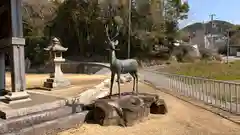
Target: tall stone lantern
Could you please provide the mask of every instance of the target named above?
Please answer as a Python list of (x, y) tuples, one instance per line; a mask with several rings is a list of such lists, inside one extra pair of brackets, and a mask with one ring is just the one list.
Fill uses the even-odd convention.
[(54, 37), (53, 37), (50, 42), (49, 46), (46, 48), (44, 48), (44, 50), (49, 51), (51, 59), (54, 61), (52, 61), (54, 64), (54, 73), (50, 74), (50, 76), (44, 83), (44, 87), (51, 89), (62, 88), (68, 86), (70, 86), (70, 81), (65, 78), (64, 77), (63, 73), (61, 69), (61, 64), (65, 62), (65, 60), (62, 56), (62, 53), (68, 50), (68, 48), (64, 48), (61, 44), (58, 38)]

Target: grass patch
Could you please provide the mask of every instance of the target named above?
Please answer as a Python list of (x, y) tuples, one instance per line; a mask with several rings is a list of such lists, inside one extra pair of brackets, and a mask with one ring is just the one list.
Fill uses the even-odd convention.
[(235, 61), (228, 64), (223, 63), (211, 62), (203, 61), (199, 61), (201, 62), (182, 64), (178, 64), (170, 65), (164, 68), (159, 69), (159, 71), (166, 72), (183, 75), (190, 76), (201, 77), (210, 79), (223, 80), (240, 80), (240, 61)]

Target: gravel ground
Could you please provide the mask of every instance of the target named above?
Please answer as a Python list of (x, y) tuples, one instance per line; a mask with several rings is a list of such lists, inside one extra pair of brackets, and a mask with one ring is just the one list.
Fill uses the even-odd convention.
[[(82, 126), (59, 133), (59, 135), (102, 135), (240, 135), (240, 126), (234, 123), (203, 109), (197, 107), (176, 98), (169, 95), (156, 90), (144, 84), (140, 84), (138, 89), (142, 92), (158, 93), (160, 97), (164, 99), (168, 107), (168, 114), (164, 115), (151, 115), (142, 122), (131, 127), (124, 128), (115, 126), (103, 127), (98, 125), (90, 124), (85, 124)], [(132, 87), (130, 83), (120, 87), (125, 90), (130, 90)]]

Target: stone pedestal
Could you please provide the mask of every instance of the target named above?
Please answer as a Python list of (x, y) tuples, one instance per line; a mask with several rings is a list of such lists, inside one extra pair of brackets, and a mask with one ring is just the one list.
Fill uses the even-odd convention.
[(7, 93), (9, 94), (5, 95), (6, 101), (6, 103), (11, 104), (24, 102), (29, 101), (31, 101), (30, 97), (29, 99), (30, 96), (27, 92), (23, 91), (19, 92), (15, 92)]
[(89, 119), (91, 119), (95, 122), (103, 126), (114, 125), (131, 126), (140, 121), (151, 113), (156, 114), (163, 114), (167, 113), (167, 108), (164, 101), (165, 100), (159, 99), (158, 95), (152, 94), (143, 93), (136, 95), (131, 94), (133, 93), (123, 93), (121, 97), (122, 98), (118, 98), (118, 95), (113, 95), (110, 99), (106, 97), (101, 99), (97, 99), (94, 103), (89, 106), (90, 110), (92, 110), (91, 114), (89, 115)]
[(54, 71), (54, 73), (49, 76), (51, 77), (47, 79), (44, 83), (44, 87), (49, 88), (47, 89), (52, 90), (60, 88), (69, 87), (71, 84), (69, 80), (65, 78), (64, 77), (63, 73), (61, 69), (61, 64), (66, 60), (60, 57), (59, 58), (55, 58), (54, 61), (55, 66)]

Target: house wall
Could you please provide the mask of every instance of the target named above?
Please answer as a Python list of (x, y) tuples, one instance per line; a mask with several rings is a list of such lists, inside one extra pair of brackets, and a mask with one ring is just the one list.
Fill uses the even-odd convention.
[(240, 52), (240, 47), (230, 47), (229, 50), (229, 55), (232, 56), (237, 56), (237, 52)]
[(236, 56), (237, 52), (237, 48), (231, 47), (229, 49), (229, 55), (234, 56)]
[(199, 30), (195, 32), (195, 37), (192, 38), (191, 41), (193, 44), (197, 44), (199, 48), (204, 48), (204, 31), (203, 30)]
[(193, 44), (197, 44), (199, 48), (202, 48), (213, 49), (217, 51), (217, 50), (221, 50), (225, 48), (226, 46), (226, 41), (223, 37), (223, 35), (213, 35), (214, 39), (212, 45), (212, 40), (211, 35), (205, 35), (204, 31), (203, 30), (199, 30), (195, 32), (195, 37), (192, 38), (191, 41)]

